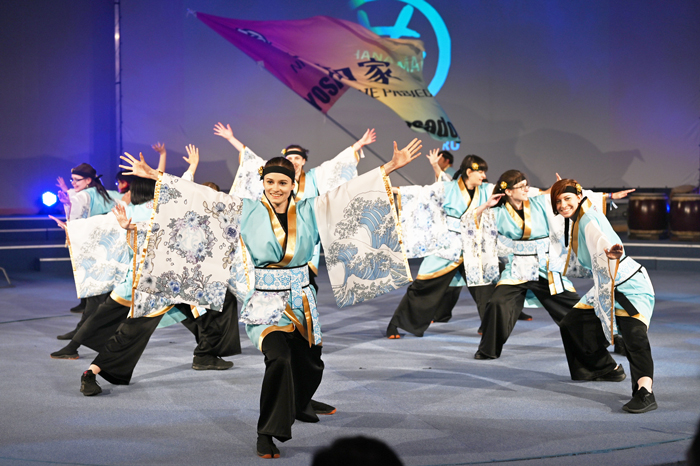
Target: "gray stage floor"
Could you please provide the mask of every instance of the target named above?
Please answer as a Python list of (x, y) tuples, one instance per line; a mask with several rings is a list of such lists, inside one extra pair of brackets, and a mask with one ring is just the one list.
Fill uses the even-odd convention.
[[(324, 332), (325, 375), (316, 399), (335, 405), (339, 412), (314, 424), (295, 423), (292, 440), (281, 445), (282, 457), (278, 464), (309, 465), (314, 451), (341, 436), (368, 435), (383, 439), (397, 451), (406, 465), (462, 465), (506, 462), (515, 465), (658, 465), (683, 461), (700, 416), (700, 298), (697, 293), (699, 273), (650, 272), (658, 296), (650, 335), (656, 366), (655, 391), (660, 409), (643, 415), (630, 415), (620, 410), (630, 395), (630, 383), (583, 383), (570, 381), (558, 329), (543, 309), (530, 310), (535, 320), (518, 323), (499, 361), (477, 361), (472, 358), (478, 344), (476, 307), (465, 289), (450, 323), (434, 324), (423, 339), (410, 336), (394, 341), (382, 336), (403, 289), (361, 306), (340, 310), (336, 308), (326, 279), (321, 281), (320, 308)], [(153, 464), (182, 465), (261, 464), (254, 452), (259, 391), (264, 367), (262, 355), (252, 347), (241, 327), (243, 354), (233, 357), (234, 368), (223, 372), (191, 370), (194, 337), (181, 325), (157, 330), (137, 367), (131, 386), (113, 386), (100, 379), (104, 395), (88, 398), (79, 393), (79, 378), (96, 353), (81, 347), (79, 361), (51, 360), (48, 354), (64, 345), (54, 337), (71, 329), (79, 317), (67, 310), (77, 303), (71, 279), (28, 275), (13, 277), (17, 287), (0, 289), (0, 416), (0, 464), (13, 466), (49, 464), (92, 465)], [(628, 361), (618, 358), (629, 373)]]

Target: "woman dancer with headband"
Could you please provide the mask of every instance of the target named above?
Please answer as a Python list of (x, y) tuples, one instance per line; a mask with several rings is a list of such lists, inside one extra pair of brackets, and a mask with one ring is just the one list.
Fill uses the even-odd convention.
[[(295, 170), (291, 162), (281, 157), (270, 159), (260, 174), (265, 192), (260, 200), (242, 199), (197, 186), (166, 174), (160, 174), (141, 161), (124, 157), (135, 175), (158, 179), (156, 190), (165, 191), (177, 196), (179, 204), (160, 202), (155, 220), (159, 225), (168, 225), (169, 219), (181, 218), (183, 208), (188, 210), (188, 223), (181, 228), (175, 224), (163, 237), (175, 238), (176, 242), (161, 242), (161, 246), (149, 243), (149, 252), (153, 247), (153, 274), (140, 278), (154, 283), (152, 290), (172, 300), (198, 293), (204, 285), (212, 300), (217, 300), (216, 283), (217, 276), (226, 277), (218, 260), (228, 261), (238, 250), (248, 255), (255, 267), (255, 288), (246, 295), (241, 314), (249, 338), (265, 356), (265, 372), (262, 384), (256, 453), (263, 458), (277, 458), (281, 454), (272, 440), (286, 441), (291, 438), (291, 427), (295, 419), (310, 422), (318, 421), (316, 405), (311, 399), (321, 381), (324, 365), (321, 359), (321, 331), (316, 308), (315, 293), (308, 282), (308, 264), (320, 234), (330, 240), (332, 247), (345, 247), (335, 237), (336, 226), (343, 225), (343, 238), (356, 234), (365, 235), (356, 211), (336, 216), (352, 203), (372, 193), (374, 201), (364, 204), (374, 219), (382, 218), (373, 255), (387, 246), (403, 260), (397, 262), (392, 255), (383, 255), (380, 261), (367, 261), (364, 252), (356, 255), (352, 265), (361, 268), (355, 276), (374, 277), (375, 282), (381, 281), (376, 295), (402, 285), (409, 280), (392, 281), (406, 266), (391, 212), (388, 173), (405, 165), (420, 155), (421, 142), (415, 139), (401, 151), (394, 145), (394, 158), (380, 169), (369, 172), (318, 198), (294, 200)], [(199, 263), (193, 270), (215, 270), (205, 284), (179, 281), (177, 289), (157, 286), (160, 280), (184, 269), (188, 277), (193, 269), (179, 254)], [(222, 225), (221, 236), (232, 244), (229, 252), (217, 252), (214, 238), (189, 249), (190, 239), (208, 237), (215, 224)], [(197, 223), (199, 208), (217, 218), (218, 222)], [(155, 273), (160, 260), (170, 264), (167, 271)], [(351, 294), (355, 293), (354, 284), (346, 282), (341, 286)], [(372, 210), (380, 199), (382, 215)], [(193, 237), (187, 236), (188, 229), (197, 231)], [(382, 276), (387, 266), (391, 274)], [(334, 407), (321, 405), (324, 410)]]
[(526, 176), (518, 170), (509, 170), (501, 175), (490, 199), (475, 210), (474, 216), (478, 223), (485, 210), (489, 208), (489, 214), (495, 216), (495, 224), (499, 234), (504, 236), (507, 242), (527, 251), (523, 255), (511, 254), (485, 312), (482, 324), (483, 333), (475, 359), (494, 359), (500, 357), (503, 346), (512, 332), (524, 303), (527, 294), (530, 290), (558, 325), (579, 299), (571, 283), (565, 278), (559, 283), (550, 283), (550, 277), (547, 266), (547, 254), (549, 250), (549, 235), (546, 199), (544, 195), (528, 197), (528, 182)]
[[(654, 367), (648, 335), (648, 329), (655, 302), (654, 290), (645, 268), (626, 255), (619, 237), (603, 214), (584, 195), (579, 184), (573, 179), (563, 179), (555, 183), (551, 189), (551, 202), (555, 213), (565, 217), (564, 252), (570, 260), (565, 265), (564, 274), (578, 264), (593, 275), (595, 286), (561, 321), (560, 328), (572, 380), (590, 380), (621, 381), (626, 377), (622, 366), (616, 363), (607, 349), (617, 331), (623, 336), (632, 379), (632, 398), (622, 409), (631, 413), (644, 413), (658, 408), (652, 388)], [(610, 276), (614, 276), (611, 287)], [(614, 308), (614, 318), (610, 315)]]

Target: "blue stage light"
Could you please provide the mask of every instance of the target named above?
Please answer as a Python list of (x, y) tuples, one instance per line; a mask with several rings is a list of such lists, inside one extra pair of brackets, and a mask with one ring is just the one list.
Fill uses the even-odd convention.
[(49, 207), (54, 205), (57, 201), (57, 196), (53, 193), (49, 191), (46, 191), (42, 196), (42, 201), (45, 206)]

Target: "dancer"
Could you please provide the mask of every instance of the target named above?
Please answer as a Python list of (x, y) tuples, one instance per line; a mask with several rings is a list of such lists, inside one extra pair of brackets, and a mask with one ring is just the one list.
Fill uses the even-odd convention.
[(594, 277), (594, 288), (581, 299), (559, 324), (572, 380), (622, 381), (625, 377), (624, 369), (612, 357), (606, 348), (612, 343), (614, 334), (618, 332), (623, 335), (632, 378), (632, 398), (622, 409), (631, 413), (643, 413), (657, 409), (653, 388), (654, 367), (648, 335), (648, 329), (655, 302), (654, 290), (645, 268), (625, 254), (619, 237), (603, 214), (585, 197), (578, 183), (570, 178), (555, 182), (551, 190), (551, 201), (554, 213), (566, 218), (564, 238), (568, 260), (564, 265), (564, 274), (577, 264)]
[[(71, 183), (73, 187), (69, 189), (62, 177), (57, 177), (58, 198), (64, 206), (67, 221), (99, 215), (108, 213), (115, 204), (123, 196), (119, 192), (106, 190), (100, 179), (102, 175), (98, 176), (95, 169), (87, 163), (83, 163), (71, 169)], [(82, 312), (81, 318), (75, 328), (69, 332), (56, 336), (60, 340), (70, 340), (85, 321), (106, 298), (109, 294), (103, 294), (81, 299), (81, 303), (70, 311)]]
[[(364, 158), (363, 147), (376, 142), (376, 135), (374, 129), (367, 129), (363, 136), (351, 146), (340, 153), (330, 160), (306, 172), (304, 168), (308, 159), (309, 150), (299, 145), (290, 145), (282, 150), (282, 155), (293, 163), (295, 170), (295, 200), (315, 197), (331, 190), (357, 176), (356, 166), (360, 159)], [(265, 161), (234, 137), (230, 124), (225, 126), (219, 122), (214, 126), (214, 133), (224, 138), (239, 151), (239, 169), (237, 173), (230, 193), (245, 198), (256, 200), (261, 198), (262, 192), (260, 185), (255, 179), (260, 168), (264, 165)], [(317, 292), (318, 287), (315, 281), (320, 261), (320, 244), (316, 244), (312, 258), (309, 262), (311, 284)]]
[(500, 357), (503, 346), (512, 332), (524, 303), (527, 294), (530, 290), (558, 325), (579, 299), (569, 279), (556, 280), (548, 272), (549, 234), (545, 195), (528, 197), (528, 182), (526, 176), (518, 170), (508, 170), (500, 176), (493, 194), (488, 201), (477, 208), (474, 213), (474, 219), (479, 222), (483, 213), (488, 209), (489, 215), (493, 215), (496, 227), (507, 246), (518, 252), (511, 252), (482, 320), (483, 333), (475, 359), (494, 359)]
[[(247, 255), (254, 264), (254, 290), (247, 294), (241, 315), (249, 338), (264, 354), (266, 368), (262, 386), (256, 452), (263, 458), (276, 458), (281, 454), (272, 440), (286, 441), (291, 438), (291, 426), (295, 419), (313, 422), (318, 420), (312, 397), (320, 383), (324, 366), (321, 357), (321, 331), (316, 308), (315, 293), (309, 284), (308, 263), (320, 234), (323, 240), (336, 299), (342, 305), (353, 304), (403, 286), (409, 280), (407, 266), (391, 211), (389, 173), (405, 165), (420, 155), (420, 141), (415, 139), (401, 151), (394, 145), (394, 156), (389, 163), (315, 199), (294, 200), (295, 170), (291, 162), (281, 157), (270, 159), (261, 172), (265, 193), (261, 200), (242, 199), (214, 192), (168, 175), (160, 175), (146, 164), (129, 156), (122, 158), (132, 166), (134, 174), (159, 180), (160, 190), (178, 198), (180, 204), (160, 203), (154, 221), (167, 226), (169, 218), (181, 218), (183, 201), (187, 201), (186, 225), (174, 225), (162, 235), (175, 241), (148, 244), (154, 253), (153, 272), (142, 278), (137, 287), (145, 293), (153, 292), (172, 300), (208, 299), (215, 307), (220, 298), (219, 290), (226, 278), (219, 261), (230, 264), (231, 255), (239, 251)], [(198, 274), (207, 277), (207, 282), (183, 281), (179, 272), (182, 267), (183, 277)], [(201, 223), (197, 208), (219, 221)], [(188, 231), (197, 232), (191, 239), (207, 237), (206, 243), (198, 241), (190, 247)], [(219, 240), (232, 246), (228, 251), (214, 246)], [(361, 243), (352, 238), (365, 238), (369, 231), (373, 241)], [(338, 261), (347, 260), (344, 267), (332, 269)], [(166, 280), (177, 280), (178, 287), (167, 286)], [(188, 265), (184, 257), (190, 258), (197, 266)], [(363, 222), (363, 218), (375, 220), (375, 224)]]
[[(400, 339), (399, 328), (421, 337), (433, 321), (448, 321), (459, 298), (462, 287), (466, 285), (461, 247), (459, 219), (468, 211), (472, 211), (488, 200), (494, 188), (494, 184), (484, 183), (489, 165), (480, 156), (467, 155), (460, 166), (461, 177), (453, 181), (423, 187), (413, 186), (397, 188), (399, 209), (405, 239), (408, 243), (409, 257), (420, 257), (431, 245), (444, 244), (457, 249), (443, 250), (425, 257), (421, 264), (415, 281), (409, 285), (386, 330), (386, 336), (390, 339)], [(488, 281), (467, 287), (476, 304), (479, 315), (482, 320), (488, 302), (494, 290), (494, 285)], [(438, 149), (429, 151), (428, 158), (438, 177), (442, 171), (438, 165), (440, 154)], [(431, 219), (427, 225), (419, 220), (427, 210), (439, 218)]]

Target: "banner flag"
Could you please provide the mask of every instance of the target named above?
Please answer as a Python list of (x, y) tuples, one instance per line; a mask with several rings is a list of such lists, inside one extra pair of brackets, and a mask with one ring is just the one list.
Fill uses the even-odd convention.
[(428, 89), (422, 75), (424, 48), (421, 41), (412, 39), (394, 39), (384, 38), (356, 23), (325, 16), (318, 16), (302, 20), (276, 21), (257, 21), (232, 19), (197, 13), (197, 18), (263, 66), (276, 77), (318, 110), (325, 114), (349, 88), (354, 88), (385, 104), (401, 117), (413, 131), (424, 132), (441, 141), (460, 141), (456, 129)]

